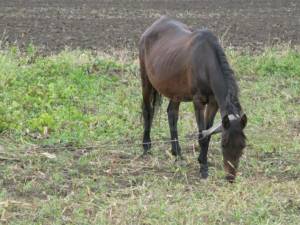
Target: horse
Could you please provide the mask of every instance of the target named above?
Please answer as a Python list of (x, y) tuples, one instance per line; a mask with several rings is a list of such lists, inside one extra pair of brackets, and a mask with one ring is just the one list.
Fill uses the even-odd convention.
[[(244, 133), (244, 129), (247, 123), (247, 116), (243, 111), (239, 99), (239, 90), (234, 73), (229, 64), (223, 49), (220, 44), (218, 38), (210, 31), (206, 29), (198, 29), (192, 30), (186, 25), (176, 20), (163, 16), (154, 22), (142, 35), (139, 42), (139, 54), (140, 72), (142, 88), (142, 113), (144, 125), (143, 138), (143, 154), (149, 154), (151, 147), (151, 141), (150, 134), (154, 113), (160, 104), (162, 96), (167, 97), (169, 100), (167, 111), (171, 140), (171, 152), (178, 159), (182, 159), (181, 148), (178, 139), (177, 125), (180, 102), (193, 102), (196, 120), (199, 133), (198, 140), (200, 147), (200, 153), (198, 159), (200, 166), (200, 177), (206, 179), (208, 176), (208, 165), (207, 156), (210, 139), (213, 133), (221, 132), (221, 146), (223, 157), (223, 164), (227, 180), (234, 181), (236, 175), (240, 157), (242, 156), (246, 143), (246, 137)], [(209, 132), (213, 125), (216, 112), (220, 111), (222, 121), (220, 126), (212, 132)], [(204, 136), (204, 131), (207, 131)]]

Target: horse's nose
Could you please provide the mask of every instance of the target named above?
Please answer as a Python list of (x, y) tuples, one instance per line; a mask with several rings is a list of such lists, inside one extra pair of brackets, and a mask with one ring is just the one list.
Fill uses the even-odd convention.
[(233, 182), (235, 179), (237, 171), (238, 163), (238, 161), (235, 161), (224, 159), (224, 169), (226, 174), (226, 178), (229, 182)]

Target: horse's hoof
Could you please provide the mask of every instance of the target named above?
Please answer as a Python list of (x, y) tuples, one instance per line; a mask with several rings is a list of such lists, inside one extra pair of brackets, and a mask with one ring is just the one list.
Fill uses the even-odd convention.
[(174, 157), (176, 158), (175, 161), (179, 161), (182, 160), (180, 161), (185, 160), (187, 159), (185, 157), (181, 155), (178, 155)]
[(150, 151), (143, 151), (143, 152), (140, 156), (140, 158), (146, 158), (152, 155), (152, 152)]
[(234, 183), (235, 179), (235, 176), (231, 174), (227, 174), (229, 175), (226, 175), (225, 179), (230, 183)]
[(180, 156), (177, 156), (175, 160), (175, 164), (178, 166), (183, 167), (187, 166), (187, 163), (184, 157)]
[(178, 155), (180, 155), (180, 151), (176, 151), (172, 149), (171, 150), (171, 154), (177, 158), (178, 157), (182, 157)]
[(150, 151), (151, 147), (151, 143), (146, 143), (148, 142), (144, 143), (143, 142), (143, 146), (144, 152), (146, 152)]
[(206, 164), (202, 165), (200, 167), (200, 174), (202, 179), (207, 179), (208, 177), (208, 165)]
[(207, 179), (208, 177), (208, 172), (200, 172), (201, 178), (203, 179)]

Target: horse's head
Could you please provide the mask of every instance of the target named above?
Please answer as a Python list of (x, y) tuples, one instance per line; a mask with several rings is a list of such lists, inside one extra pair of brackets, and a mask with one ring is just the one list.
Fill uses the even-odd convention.
[(235, 117), (234, 115), (227, 115), (223, 117), (222, 122), (222, 139), (221, 141), (223, 157), (224, 167), (225, 171), (227, 174), (226, 178), (231, 182), (235, 179), (236, 174), (240, 158), (246, 145), (246, 137), (243, 131), (247, 123), (247, 118), (245, 114), (239, 118), (239, 116)]

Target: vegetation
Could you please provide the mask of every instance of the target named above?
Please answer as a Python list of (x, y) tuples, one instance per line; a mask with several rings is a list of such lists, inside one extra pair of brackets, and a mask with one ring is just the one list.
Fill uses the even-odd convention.
[[(15, 47), (0, 51), (0, 222), (6, 224), (298, 224), (300, 220), (300, 151), (300, 53), (295, 49), (283, 47), (274, 49), (268, 49), (255, 55), (227, 49), (228, 56), (237, 76), (241, 92), (241, 101), (249, 120), (247, 129), (248, 145), (241, 163), (239, 176), (235, 184), (229, 184), (224, 178), (221, 157), (219, 150), (220, 138), (217, 134), (213, 138), (209, 152), (210, 176), (208, 180), (199, 180), (197, 159), (198, 151), (197, 142), (192, 134), (196, 132), (196, 126), (192, 104), (182, 103), (180, 111), (179, 132), (184, 154), (187, 162), (185, 166), (177, 166), (169, 152), (170, 148), (169, 143), (157, 142), (153, 147), (153, 155), (146, 158), (140, 158), (142, 126), (140, 103), (141, 93), (137, 62), (131, 58), (112, 57), (83, 51), (64, 51), (59, 54), (45, 57), (39, 56), (34, 46), (29, 46), (26, 53), (21, 52)], [(167, 122), (165, 101), (155, 120), (152, 135), (154, 141), (168, 140), (169, 136)]]

